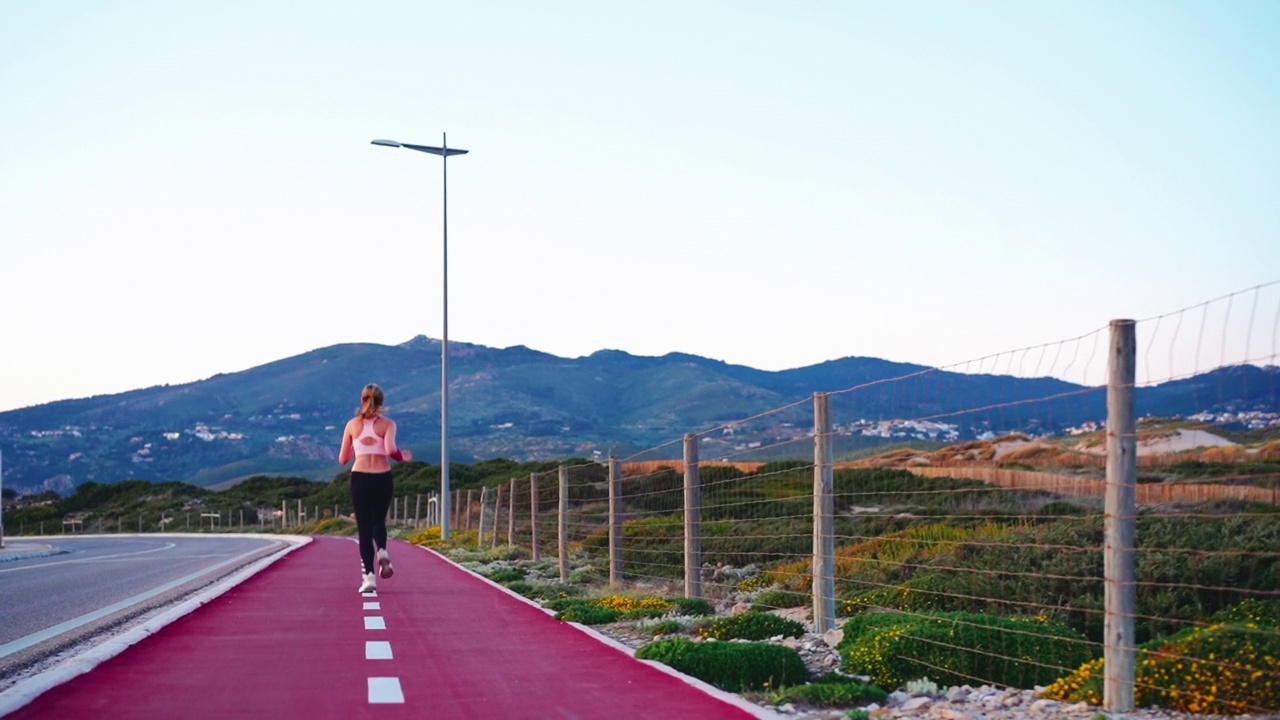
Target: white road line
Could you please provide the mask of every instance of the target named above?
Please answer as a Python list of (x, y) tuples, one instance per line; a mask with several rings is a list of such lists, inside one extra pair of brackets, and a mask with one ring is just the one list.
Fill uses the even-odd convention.
[(386, 641), (366, 641), (366, 659), (371, 660), (388, 660), (393, 659), (392, 651), (390, 643)]
[(176, 543), (165, 543), (161, 546), (133, 552), (112, 554), (85, 558), (79, 558), (60, 560), (38, 564), (2, 569), (0, 573), (4, 573), (38, 569), (58, 565), (89, 563), (118, 558), (124, 558), (167, 550), (176, 547)]
[(0, 658), (30, 647), (66, 632), (70, 631), (137, 604), (232, 564), (239, 562), (262, 551), (262, 548), (257, 548), (220, 563), (210, 566), (178, 579), (100, 609), (53, 626), (0, 646)]
[(368, 598), (376, 598), (377, 596), (376, 590), (367, 592), (361, 593), (362, 596)]
[(383, 617), (377, 616), (366, 616), (364, 619), (364, 625), (366, 630), (386, 630), (385, 620)]
[(394, 677), (369, 677), (368, 682), (368, 703), (373, 704), (401, 704), (405, 702), (399, 679)]
[(380, 610), (380, 602), (365, 602), (362, 609), (367, 611), (370, 610)]

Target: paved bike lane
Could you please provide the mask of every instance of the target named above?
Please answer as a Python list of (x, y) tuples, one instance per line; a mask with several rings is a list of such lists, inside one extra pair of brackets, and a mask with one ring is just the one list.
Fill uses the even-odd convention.
[(453, 718), (639, 718), (731, 720), (774, 715), (733, 696), (708, 690), (589, 635), (431, 553), (398, 541), (391, 546), (396, 573), (371, 594), (358, 594), (358, 552), (347, 538), (318, 537), (193, 613), (178, 620), (86, 674), (48, 691), (5, 718), (215, 718), (260, 717)]

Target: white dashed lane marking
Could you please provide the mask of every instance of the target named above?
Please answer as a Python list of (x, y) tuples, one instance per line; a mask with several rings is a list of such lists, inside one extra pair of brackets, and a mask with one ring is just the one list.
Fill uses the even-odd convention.
[(373, 704), (404, 704), (404, 698), (399, 679), (394, 677), (369, 677), (368, 682), (368, 703)]
[[(367, 681), (368, 685), (368, 704), (404, 704), (405, 701), (399, 678), (395, 677), (368, 677)], [(365, 641), (365, 660), (393, 660), (393, 654), (390, 641)], [(373, 611), (381, 611), (381, 606), (376, 590), (362, 593), (362, 610), (366, 612)], [(363, 618), (365, 631), (386, 631), (385, 617), (367, 614)]]

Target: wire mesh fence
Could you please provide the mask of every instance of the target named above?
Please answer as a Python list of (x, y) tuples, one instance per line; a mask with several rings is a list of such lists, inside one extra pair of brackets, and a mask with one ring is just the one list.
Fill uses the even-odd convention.
[(1080, 336), (890, 378), (875, 378), (674, 439), (626, 458), (579, 463), (512, 479), (480, 497), (457, 497), (468, 529), (474, 504), (480, 546), (512, 545), (559, 563), (561, 580), (570, 580), (571, 566), (603, 576), (616, 588), (646, 588), (693, 597), (729, 598), (757, 609), (798, 613), (818, 632), (841, 628), (845, 663), (888, 681), (926, 676), (940, 683), (1043, 687), (1054, 698), (1103, 704), (1114, 712), (1155, 703), (1190, 712), (1274, 711), (1280, 700), (1280, 457), (1276, 358), (1280, 335), (1280, 283), (1271, 283), (1160, 317), (1118, 322)]

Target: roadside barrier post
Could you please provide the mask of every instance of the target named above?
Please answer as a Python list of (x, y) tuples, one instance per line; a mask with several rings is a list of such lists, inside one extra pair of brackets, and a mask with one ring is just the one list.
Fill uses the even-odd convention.
[(1104, 710), (1113, 713), (1131, 712), (1135, 706), (1135, 626), (1134, 611), (1136, 483), (1136, 427), (1133, 392), (1136, 375), (1135, 324), (1133, 320), (1113, 320), (1110, 324), (1110, 347), (1108, 361), (1104, 576), (1105, 585), (1104, 657), (1105, 667), (1104, 690)]
[(832, 450), (829, 443), (830, 429), (830, 399), (827, 393), (814, 393), (814, 448), (813, 537), (813, 623), (815, 633), (822, 634), (834, 628), (835, 611), (834, 570), (834, 514)]
[(700, 471), (698, 448), (698, 436), (694, 434), (686, 434), (683, 439), (684, 469), (684, 593), (686, 598), (702, 598), (701, 575), (702, 560), (701, 531)]

